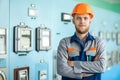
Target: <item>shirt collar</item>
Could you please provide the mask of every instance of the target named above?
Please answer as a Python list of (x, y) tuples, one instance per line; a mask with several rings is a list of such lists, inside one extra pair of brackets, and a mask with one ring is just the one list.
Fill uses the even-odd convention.
[[(71, 42), (72, 42), (80, 40), (77, 36), (76, 33), (71, 37)], [(95, 40), (95, 39), (88, 31), (88, 34), (85, 41), (91, 40)]]

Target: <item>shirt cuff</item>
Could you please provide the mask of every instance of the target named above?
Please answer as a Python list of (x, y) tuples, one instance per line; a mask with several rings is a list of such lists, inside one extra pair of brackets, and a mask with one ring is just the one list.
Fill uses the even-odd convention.
[(83, 78), (83, 74), (77, 74), (76, 77), (78, 79), (82, 79)]

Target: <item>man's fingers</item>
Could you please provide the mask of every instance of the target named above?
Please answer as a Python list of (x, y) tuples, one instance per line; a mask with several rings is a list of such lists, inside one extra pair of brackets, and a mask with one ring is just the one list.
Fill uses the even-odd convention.
[(93, 75), (95, 74), (91, 74), (83, 73), (83, 77), (88, 77)]

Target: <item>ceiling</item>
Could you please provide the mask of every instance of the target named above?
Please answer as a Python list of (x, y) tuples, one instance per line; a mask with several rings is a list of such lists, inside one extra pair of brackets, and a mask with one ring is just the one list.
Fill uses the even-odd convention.
[(106, 9), (120, 14), (120, 0), (73, 0), (79, 2), (84, 2), (95, 6), (98, 7)]

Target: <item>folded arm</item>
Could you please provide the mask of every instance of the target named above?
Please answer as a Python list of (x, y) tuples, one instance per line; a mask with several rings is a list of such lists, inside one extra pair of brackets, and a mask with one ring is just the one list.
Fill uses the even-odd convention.
[(61, 40), (58, 48), (57, 55), (57, 70), (58, 74), (59, 74), (66, 77), (72, 78), (76, 78), (81, 79), (82, 78), (82, 74), (80, 73), (75, 73), (72, 67), (69, 66), (67, 62), (68, 58), (67, 49), (65, 44), (65, 40)]
[(62, 76), (71, 78), (80, 79), (83, 77), (87, 77), (93, 75), (93, 74), (79, 73), (75, 73), (73, 67), (70, 66), (68, 62), (68, 58), (67, 47), (65, 44), (65, 40), (61, 40), (61, 41), (58, 48), (57, 55), (57, 73), (61, 75)]
[(100, 40), (97, 45), (98, 45), (97, 50), (97, 55), (95, 59), (93, 60), (95, 61), (83, 61), (85, 62), (81, 61), (74, 61), (74, 72), (77, 73), (83, 73), (81, 72), (85, 73), (83, 72), (88, 73), (101, 73), (105, 71), (106, 65), (106, 54), (104, 42), (101, 40)]

